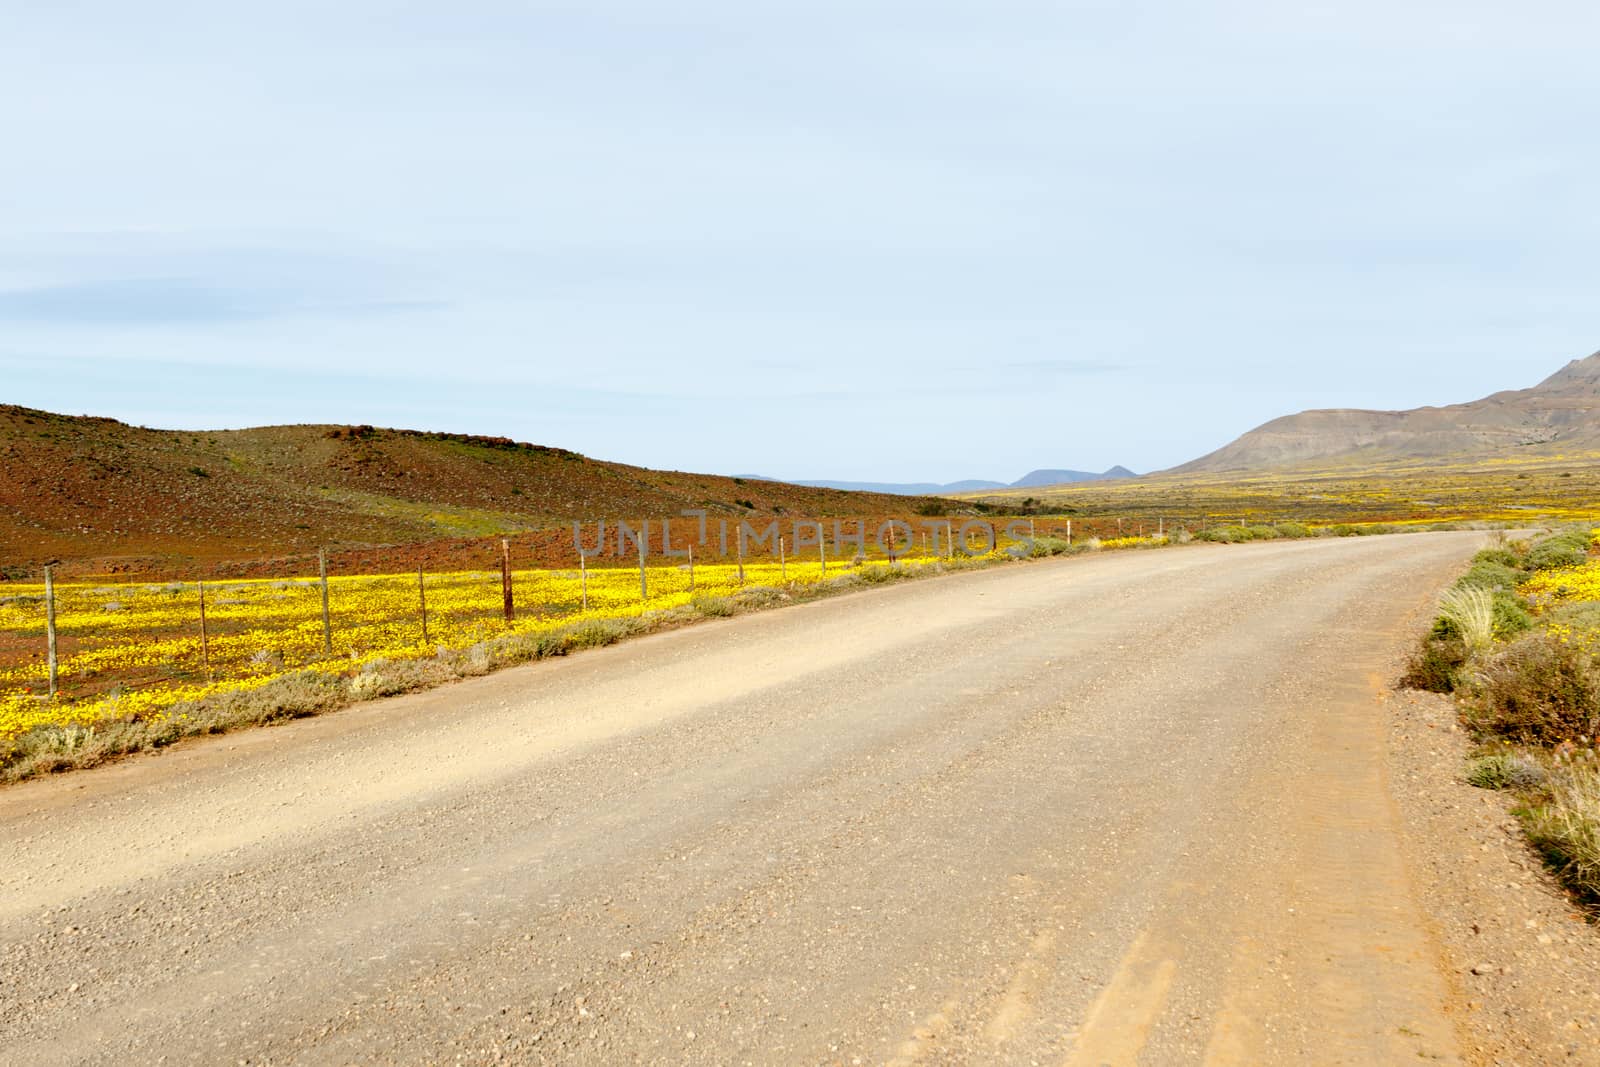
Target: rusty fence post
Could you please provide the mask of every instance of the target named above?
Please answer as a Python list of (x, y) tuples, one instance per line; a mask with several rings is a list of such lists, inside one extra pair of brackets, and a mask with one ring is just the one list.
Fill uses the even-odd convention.
[(54, 699), (58, 692), (58, 659), (55, 597), (53, 575), (53, 566), (47, 565), (44, 570), (45, 574), (45, 589), (49, 696)]

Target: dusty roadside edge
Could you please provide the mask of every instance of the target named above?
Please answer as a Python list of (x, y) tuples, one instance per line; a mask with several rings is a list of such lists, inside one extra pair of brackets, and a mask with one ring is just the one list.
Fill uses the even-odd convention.
[[(1462, 777), (1472, 742), (1460, 725), (1454, 700), (1436, 694), (1392, 688), (1403, 667), (1403, 652), (1395, 651), (1383, 699), (1389, 711), (1389, 779), (1402, 826), (1402, 843), (1418, 904), (1428, 918), (1449, 988), (1455, 995), (1455, 1019), (1462, 1048), (1470, 1063), (1486, 1066), (1600, 1065), (1600, 929), (1571, 902), (1530, 848), (1512, 812), (1511, 796), (1472, 787)], [(1421, 633), (1428, 622), (1419, 611), (1406, 631), (1409, 639)]]

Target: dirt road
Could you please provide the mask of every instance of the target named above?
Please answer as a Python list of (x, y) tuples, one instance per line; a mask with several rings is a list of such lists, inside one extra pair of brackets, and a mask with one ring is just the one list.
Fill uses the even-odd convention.
[(0, 1056), (6, 1063), (366, 1063), (370, 1062), (1219, 1064), (1460, 1062), (1452, 989), (1411, 888), (1385, 771), (1382, 690), (1393, 651), (1482, 535), (1444, 534), (1118, 553), (956, 575), (703, 626), (0, 793)]

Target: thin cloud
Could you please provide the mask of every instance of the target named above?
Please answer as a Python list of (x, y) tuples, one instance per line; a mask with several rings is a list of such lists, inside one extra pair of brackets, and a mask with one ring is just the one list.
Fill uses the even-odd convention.
[(1127, 365), (1102, 360), (1048, 359), (1009, 362), (1002, 365), (1003, 369), (1059, 377), (1084, 376), (1118, 373), (1129, 369)]
[(349, 300), (320, 299), (314, 294), (231, 287), (182, 278), (125, 278), (71, 283), (0, 292), (0, 320), (57, 325), (116, 326), (226, 323), (298, 315), (367, 315), (427, 310), (443, 306), (439, 301), (367, 299)]

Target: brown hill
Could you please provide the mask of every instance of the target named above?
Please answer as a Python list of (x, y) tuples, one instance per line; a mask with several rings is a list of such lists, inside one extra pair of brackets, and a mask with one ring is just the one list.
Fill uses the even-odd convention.
[(103, 418), (66, 416), (0, 405), (0, 568), (28, 571), (45, 562), (129, 559), (136, 571), (155, 559), (250, 559), (303, 554), (322, 545), (358, 548), (527, 531), (575, 519), (667, 517), (685, 508), (705, 508), (714, 516), (904, 514), (929, 500), (801, 487), (783, 483), (654, 470), (595, 460), (562, 449), (495, 438), (361, 427), (295, 426), (204, 432), (151, 430)]
[(1509, 458), (1600, 450), (1600, 353), (1573, 362), (1533, 388), (1503, 392), (1469, 403), (1404, 411), (1315, 410), (1274, 420), (1246, 434), (1221, 449), (1168, 472), (1177, 474), (1259, 470), (1317, 463), (1375, 464), (1409, 460)]

